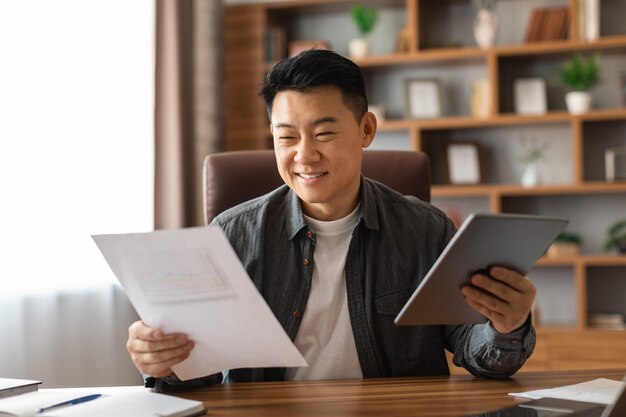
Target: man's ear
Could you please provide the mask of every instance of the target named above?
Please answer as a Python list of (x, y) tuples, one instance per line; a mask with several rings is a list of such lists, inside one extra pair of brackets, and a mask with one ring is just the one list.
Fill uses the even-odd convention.
[(269, 127), (272, 138), (274, 137), (273, 124), (272, 126), (271, 121)]
[(361, 123), (361, 129), (363, 133), (362, 145), (363, 149), (369, 147), (373, 141), (376, 134), (377, 128), (377, 121), (375, 116), (372, 112), (368, 112), (364, 114)]

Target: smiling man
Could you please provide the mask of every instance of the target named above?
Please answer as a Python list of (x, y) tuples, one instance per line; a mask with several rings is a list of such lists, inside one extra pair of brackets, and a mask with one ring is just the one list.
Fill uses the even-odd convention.
[(164, 391), (226, 381), (300, 380), (449, 374), (444, 348), (454, 353), (454, 363), (479, 376), (503, 378), (515, 373), (529, 356), (535, 344), (535, 333), (529, 318), (536, 289), (526, 277), (500, 266), (472, 277), (472, 285), (461, 289), (469, 304), (490, 320), (482, 325), (396, 327), (392, 321), (448, 243), (455, 231), (453, 224), (440, 210), (414, 197), (404, 196), (361, 175), (362, 154), (376, 135), (376, 118), (367, 111), (367, 100), (362, 72), (353, 62), (331, 51), (311, 50), (278, 63), (267, 75), (261, 92), (269, 114), (278, 168), (285, 185), (263, 196), (226, 211), (213, 220), (224, 231), (259, 291), (309, 364), (307, 368), (236, 369), (181, 384), (170, 368), (185, 359), (194, 345), (182, 334), (165, 334), (138, 321), (130, 327), (127, 347), (136, 366), (146, 377), (146, 385)]

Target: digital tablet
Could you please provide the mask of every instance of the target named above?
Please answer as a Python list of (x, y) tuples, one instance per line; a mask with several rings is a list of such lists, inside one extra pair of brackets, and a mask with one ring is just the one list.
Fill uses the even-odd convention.
[(487, 269), (491, 266), (500, 265), (526, 274), (536, 261), (546, 250), (568, 223), (568, 219), (526, 215), (492, 214), (472, 214), (464, 222), (395, 319), (395, 325), (426, 325), (484, 323), (487, 319), (468, 305), (461, 292), (461, 287), (468, 284), (472, 274), (478, 271)]

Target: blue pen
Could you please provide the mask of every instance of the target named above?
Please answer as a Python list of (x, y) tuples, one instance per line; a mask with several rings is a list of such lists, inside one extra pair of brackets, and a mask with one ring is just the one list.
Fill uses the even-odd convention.
[(92, 394), (88, 395), (74, 399), (63, 402), (46, 407), (41, 408), (37, 411), (40, 413), (59, 407), (74, 405), (85, 402), (93, 400), (99, 398), (102, 394)]

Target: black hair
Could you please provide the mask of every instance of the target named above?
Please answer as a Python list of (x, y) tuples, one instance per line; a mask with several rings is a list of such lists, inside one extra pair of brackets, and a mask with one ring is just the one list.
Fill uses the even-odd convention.
[(306, 92), (318, 87), (334, 86), (340, 89), (345, 105), (351, 109), (358, 123), (360, 122), (368, 107), (363, 75), (360, 68), (352, 61), (332, 51), (315, 49), (308, 49), (293, 57), (282, 60), (266, 73), (264, 83), (259, 95), (263, 96), (268, 113), (271, 117), (271, 111), (274, 99), (277, 93), (287, 90), (294, 90), (300, 92)]

